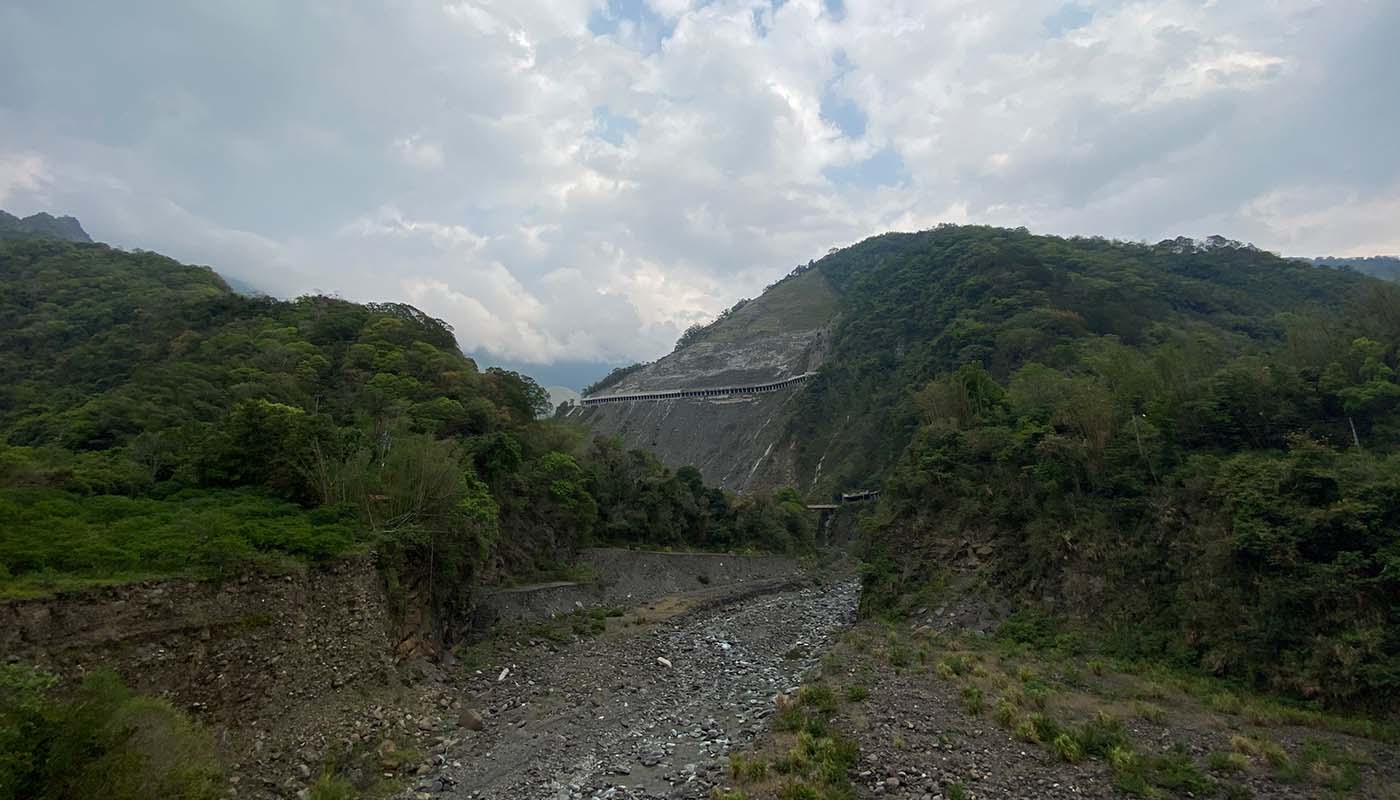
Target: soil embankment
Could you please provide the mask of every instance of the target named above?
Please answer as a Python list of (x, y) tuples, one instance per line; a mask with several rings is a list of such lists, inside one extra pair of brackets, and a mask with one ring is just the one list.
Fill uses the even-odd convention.
[(598, 606), (630, 608), (662, 596), (690, 592), (708, 587), (716, 588), (770, 581), (791, 581), (801, 576), (801, 569), (796, 559), (774, 556), (638, 551), (615, 548), (592, 548), (580, 553), (575, 569), (585, 577), (576, 581), (562, 581), (503, 589), (485, 595), (478, 606), (477, 629), (482, 632), (498, 622), (537, 619)]

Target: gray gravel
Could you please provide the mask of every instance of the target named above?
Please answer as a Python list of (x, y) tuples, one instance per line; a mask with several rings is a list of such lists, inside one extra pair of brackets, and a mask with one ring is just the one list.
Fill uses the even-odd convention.
[(479, 720), (472, 718), (458, 730), (459, 739), (436, 752), (407, 798), (490, 798), (502, 800), (704, 798), (724, 779), (729, 750), (745, 745), (765, 730), (775, 694), (795, 689), (803, 672), (813, 667), (838, 632), (853, 621), (859, 586), (854, 580), (822, 587), (810, 587), (757, 597), (660, 624), (631, 629), (557, 649), (531, 647), (515, 654), (511, 663), (491, 664), (470, 681), (461, 703), (480, 716), (481, 731), (472, 730)]

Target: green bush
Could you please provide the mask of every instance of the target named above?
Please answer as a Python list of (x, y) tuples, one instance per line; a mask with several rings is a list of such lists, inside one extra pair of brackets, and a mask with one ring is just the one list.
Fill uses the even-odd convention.
[(0, 799), (77, 800), (99, 797), (115, 800), (146, 800), (159, 797), (174, 800), (212, 800), (223, 795), (222, 773), (210, 737), (191, 720), (164, 700), (132, 695), (111, 672), (91, 675), (68, 701), (51, 698), (52, 678), (20, 667), (0, 667), (0, 730), (11, 734), (0, 733)]
[(353, 786), (346, 780), (330, 775), (323, 775), (310, 788), (308, 800), (356, 800), (357, 795)]
[(1084, 755), (1082, 748), (1073, 736), (1067, 733), (1061, 733), (1050, 742), (1051, 748), (1059, 758), (1067, 762), (1076, 763), (1082, 759)]
[(976, 716), (981, 714), (985, 709), (985, 696), (984, 692), (980, 687), (973, 685), (967, 685), (962, 688), (960, 693), (964, 709), (970, 714)]

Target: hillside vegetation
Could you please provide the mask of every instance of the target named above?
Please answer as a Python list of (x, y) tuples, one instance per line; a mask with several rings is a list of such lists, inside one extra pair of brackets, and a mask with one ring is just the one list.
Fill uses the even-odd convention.
[(1351, 270), (1382, 279), (1400, 282), (1400, 258), (1392, 256), (1372, 256), (1355, 258), (1333, 257), (1316, 258), (1312, 260), (1314, 264), (1325, 267)]
[(1077, 619), (1111, 656), (1163, 660), (1326, 704), (1394, 708), (1400, 696), (1400, 455), (1400, 289), (1356, 274), (1289, 261), (1229, 240), (1172, 240), (1153, 245), (1035, 236), (1019, 230), (945, 226), (925, 233), (878, 236), (816, 263), (842, 296), (830, 355), (790, 423), (805, 472), (822, 491), (883, 480), (884, 498), (869, 527), (871, 569), (862, 602), (870, 614), (900, 613), (927, 604), (949, 580), (948, 565), (963, 566), (994, 592), (1018, 598), (1042, 615), (1024, 623), (1046, 638)]
[(451, 328), (409, 306), (306, 297), (291, 302), (235, 295), (215, 273), (148, 253), (129, 253), (101, 246), (35, 239), (0, 244), (0, 594), (44, 592), (73, 585), (166, 574), (212, 575), (372, 550), (395, 587), (427, 580), (444, 620), (461, 616), (477, 586), (553, 570), (583, 544), (604, 542), (658, 546), (787, 549), (807, 546), (811, 527), (792, 494), (736, 499), (705, 486), (693, 470), (672, 473), (647, 454), (623, 451), (608, 441), (585, 443), (580, 431), (535, 419), (547, 403), (547, 395), (527, 377), (494, 368), (483, 371), (459, 352)]

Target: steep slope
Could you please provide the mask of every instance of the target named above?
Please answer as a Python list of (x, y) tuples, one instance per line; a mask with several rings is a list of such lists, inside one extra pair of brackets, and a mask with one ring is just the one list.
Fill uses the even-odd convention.
[(899, 456), (918, 425), (913, 393), (937, 375), (976, 363), (1001, 376), (1032, 360), (1063, 363), (1081, 343), (1109, 340), (1135, 346), (1181, 337), (1206, 337), (1227, 352), (1283, 339), (1283, 314), (1339, 309), (1364, 278), (1353, 272), (1319, 269), (1218, 237), (1202, 242), (1176, 238), (1152, 245), (1031, 235), (1023, 230), (944, 226), (930, 231), (881, 235), (828, 255), (732, 310), (706, 329), (684, 336), (676, 351), (654, 363), (621, 371), (592, 389), (591, 397), (681, 389), (752, 385), (815, 371), (812, 380), (772, 394), (622, 403), (570, 409), (567, 414), (600, 434), (620, 436), (627, 445), (649, 449), (674, 468), (693, 463), (709, 479), (736, 491), (789, 484), (816, 498), (876, 482)]
[(1027, 362), (1064, 368), (1095, 347), (1117, 344), (1134, 349), (1172, 344), (1211, 347), (1219, 358), (1285, 341), (1290, 315), (1340, 311), (1369, 279), (1355, 273), (1319, 269), (1217, 236), (1201, 242), (1176, 238), (1151, 245), (1098, 239), (1037, 236), (1024, 231), (970, 226), (944, 226), (915, 234), (887, 234), (833, 254), (816, 264), (841, 295), (841, 323), (832, 332), (830, 357), (820, 375), (802, 392), (791, 429), (798, 446), (797, 473), (805, 488), (823, 491), (878, 479), (901, 454), (920, 421), (914, 394), (932, 379), (973, 363), (1002, 379)]
[[(820, 271), (808, 270), (788, 276), (754, 300), (741, 303), (705, 329), (692, 331), (674, 353), (622, 375), (590, 393), (589, 398), (664, 390), (746, 386), (770, 383), (817, 371), (824, 358), (839, 299)], [(569, 419), (583, 422), (598, 434), (620, 437), (626, 446), (648, 449), (673, 468), (694, 464), (708, 480), (728, 489), (744, 491), (792, 483), (795, 477), (791, 444), (781, 443), (792, 400), (801, 387), (796, 387), (765, 394), (743, 394), (707, 399), (684, 399), (574, 407), (566, 412)]]
[(13, 240), (47, 238), (73, 242), (90, 243), (91, 239), (76, 219), (70, 216), (55, 217), (47, 213), (41, 212), (21, 219), (0, 209), (0, 240)]
[[(1143, 244), (1032, 235), (1024, 230), (946, 226), (920, 233), (883, 235), (827, 256), (792, 281), (823, 281), (836, 296), (811, 350), (817, 374), (789, 392), (745, 397), (615, 403), (574, 413), (674, 460), (694, 457), (713, 480), (793, 483), (810, 498), (860, 486), (883, 489), (878, 512), (865, 525), (870, 566), (862, 602), (867, 613), (894, 614), (935, 606), (954, 569), (963, 585), (982, 585), (1054, 622), (1087, 626), (1110, 654), (1190, 665), (1314, 701), (1394, 708), (1400, 699), (1400, 536), (1400, 288), (1350, 270), (1324, 269), (1219, 237)], [(681, 368), (702, 361), (723, 365), (727, 347), (749, 362), (786, 356), (779, 335), (721, 338), (733, 321), (726, 319), (658, 364), (627, 374), (607, 391), (648, 391), (706, 385), (704, 379), (778, 377), (779, 372)]]

